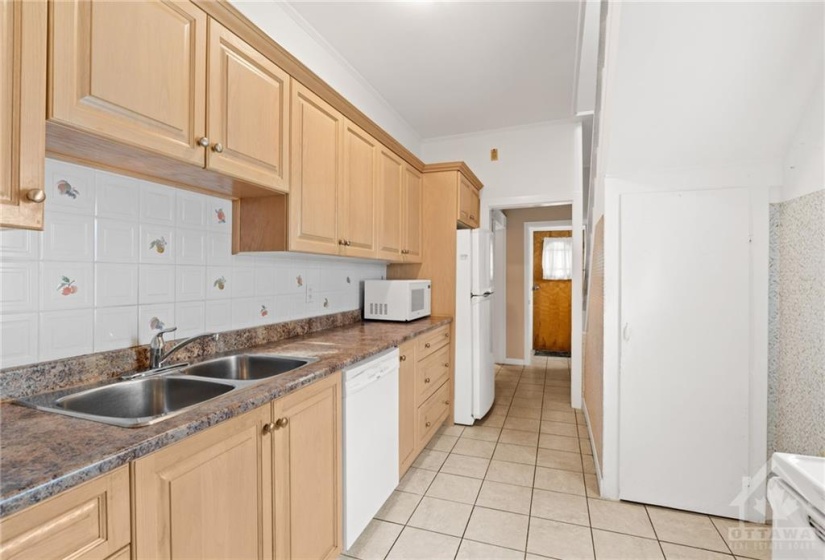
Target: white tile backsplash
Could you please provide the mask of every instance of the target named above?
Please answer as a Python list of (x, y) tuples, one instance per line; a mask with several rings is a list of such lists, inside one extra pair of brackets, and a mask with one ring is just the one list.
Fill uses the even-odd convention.
[(138, 299), (139, 267), (135, 264), (123, 264), (95, 263), (95, 308), (137, 305)]
[(42, 312), (39, 318), (39, 348), (38, 357), (40, 361), (52, 360), (90, 353), (93, 352), (94, 312), (92, 308), (75, 310)]
[(172, 188), (51, 159), (46, 166), (48, 194), (44, 232), (0, 229), (0, 368), (149, 343), (160, 324), (179, 329), (166, 339), (182, 338), (208, 331), (223, 331), (354, 309), (360, 305), (360, 282), (367, 279), (385, 276), (385, 264), (298, 254), (274, 253), (231, 255), (232, 201)]
[(134, 346), (138, 344), (138, 306), (133, 306), (102, 308), (95, 309), (94, 324), (94, 351), (98, 352)]
[(95, 260), (99, 262), (128, 263), (138, 262), (139, 256), (139, 249), (138, 244), (140, 231), (138, 221), (126, 221), (122, 219), (113, 219), (98, 217), (96, 221), (96, 245)]

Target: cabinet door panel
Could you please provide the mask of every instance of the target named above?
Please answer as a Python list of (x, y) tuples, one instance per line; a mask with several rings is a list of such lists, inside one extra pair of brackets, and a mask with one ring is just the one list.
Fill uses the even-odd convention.
[(49, 118), (186, 161), (204, 165), (204, 149), (196, 144), (205, 133), (205, 115), (206, 15), (192, 3), (166, 0), (151, 0), (136, 2), (66, 0), (52, 3)]
[(2, 520), (0, 527), (2, 538), (0, 545), (0, 558), (20, 560), (28, 559), (35, 560), (46, 558), (70, 558), (78, 560), (102, 560), (130, 542), (130, 512), (129, 469), (125, 466)]
[[(212, 144), (207, 151), (207, 167), (235, 177), (286, 192), (288, 185), (289, 75), (284, 71), (214, 20), (209, 20), (209, 43), (208, 136)], [(223, 149), (219, 152), (214, 149), (219, 143)]]
[(415, 375), (416, 361), (416, 341), (412, 340), (399, 345), (400, 362), (399, 379), (399, 465), (400, 469), (399, 478), (401, 478), (415, 459), (416, 442), (415, 433), (416, 411), (416, 379)]
[(338, 557), (341, 547), (341, 380), (339, 372), (306, 388), (273, 402), (273, 418), (289, 420), (287, 424), (275, 429), (273, 454), (274, 480), (275, 558), (317, 560)]
[(423, 187), (421, 174), (409, 166), (405, 166), (404, 176), (405, 180), (404, 191), (405, 200), (404, 211), (404, 245), (405, 251), (404, 258), (405, 262), (420, 263), (422, 258), (423, 236), (422, 228), (423, 212)]
[(44, 189), (45, 135), (44, 113), (46, 81), (47, 7), (45, 0), (26, 1), (3, 0), (0, 4), (0, 226), (33, 229), (43, 229), (43, 202), (37, 203), (26, 198), (27, 191)]
[(271, 437), (261, 435), (263, 426), (270, 418), (270, 406), (265, 406), (140, 459), (134, 462), (135, 506), (135, 553), (138, 558), (182, 559), (187, 558), (270, 558), (272, 543), (271, 514), (268, 505), (271, 499)]
[(291, 142), (292, 161), (291, 168), (292, 180), (289, 205), (289, 246), (291, 250), (321, 253), (338, 254), (339, 248), (337, 233), (337, 195), (341, 181), (343, 117), (329, 105), (300, 84), (294, 82), (292, 99)]
[(372, 137), (347, 120), (344, 131), (344, 176), (339, 198), (339, 236), (347, 242), (344, 251), (348, 256), (367, 258), (375, 258), (377, 250), (376, 204), (378, 144)]
[(402, 220), (403, 194), (402, 178), (403, 162), (390, 151), (382, 147), (379, 157), (379, 258), (395, 261), (402, 261), (403, 224)]

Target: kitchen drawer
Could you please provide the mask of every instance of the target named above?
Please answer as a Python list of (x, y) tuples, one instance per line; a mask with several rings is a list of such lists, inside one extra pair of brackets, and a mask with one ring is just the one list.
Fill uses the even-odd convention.
[(419, 407), (417, 411), (416, 428), (416, 438), (420, 447), (424, 447), (447, 417), (450, 409), (450, 384), (444, 381), (431, 397)]
[(103, 559), (116, 553), (130, 542), (130, 491), (128, 467), (124, 466), (108, 474), (99, 477), (5, 519), (0, 524), (2, 539), (0, 543), (0, 559), (72, 558), (76, 560)]
[(451, 359), (449, 346), (445, 346), (427, 358), (418, 362), (416, 369), (416, 388), (417, 402), (421, 403), (427, 399), (449, 376)]
[(416, 352), (416, 358), (420, 361), (427, 357), (450, 342), (450, 325), (445, 325), (431, 332), (422, 335), (416, 338), (417, 345)]

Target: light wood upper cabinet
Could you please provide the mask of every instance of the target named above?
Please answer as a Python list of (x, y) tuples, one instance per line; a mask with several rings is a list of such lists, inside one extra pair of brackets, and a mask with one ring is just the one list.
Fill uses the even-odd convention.
[(45, 135), (45, 114), (47, 27), (47, 6), (45, 0), (37, 0), (22, 2), (15, 0), (2, 0), (0, 7), (0, 226), (33, 229), (43, 229), (43, 200), (39, 196), (44, 193)]
[(291, 183), (289, 207), (289, 250), (318, 253), (339, 254), (337, 196), (342, 178), (342, 161), (344, 120), (342, 115), (298, 82), (294, 82), (292, 97), (291, 141)]
[(402, 214), (404, 202), (403, 189), (403, 178), (404, 164), (402, 160), (392, 152), (381, 145), (379, 156), (379, 252), (379, 257), (391, 261), (400, 262), (404, 260), (401, 252), (403, 248), (403, 221)]
[(285, 192), (289, 190), (288, 164), (289, 160), (289, 126), (290, 78), (288, 74), (216, 21), (210, 18), (208, 55), (209, 67), (207, 134), (210, 143), (207, 152), (207, 167), (222, 173)]
[(422, 258), (423, 240), (423, 187), (421, 174), (410, 166), (405, 165), (404, 174), (404, 206), (403, 210), (404, 228), (404, 235), (403, 250), (404, 262), (420, 263)]
[(272, 416), (277, 427), (273, 433), (275, 557), (281, 559), (323, 560), (337, 558), (342, 546), (342, 473), (341, 469), (342, 449), (341, 374), (337, 373), (272, 403)]
[(0, 560), (37, 560), (47, 558), (70, 558), (74, 560), (101, 560), (114, 554), (130, 542), (130, 501), (129, 468), (124, 466), (0, 521)]
[(50, 80), (49, 119), (114, 139), (129, 145), (138, 146), (203, 166), (205, 149), (197, 144), (205, 132), (207, 15), (192, 3), (168, 0), (149, 0), (137, 2), (113, 2), (109, 0), (62, 0), (51, 3)]
[(457, 221), (462, 224), (470, 228), (475, 228), (479, 227), (480, 211), (480, 197), (478, 191), (463, 175), (459, 174), (459, 198)]
[(341, 252), (345, 255), (366, 258), (375, 258), (377, 253), (377, 207), (376, 200), (378, 181), (378, 165), (379, 145), (376, 140), (347, 119), (344, 130), (343, 181), (338, 196), (338, 236), (343, 243)]
[(134, 521), (135, 532), (134, 549), (137, 558), (171, 559), (198, 558), (271, 558), (273, 532), (271, 512), (271, 436), (262, 432), (270, 420), (270, 409), (267, 405), (137, 460), (133, 464), (135, 496)]

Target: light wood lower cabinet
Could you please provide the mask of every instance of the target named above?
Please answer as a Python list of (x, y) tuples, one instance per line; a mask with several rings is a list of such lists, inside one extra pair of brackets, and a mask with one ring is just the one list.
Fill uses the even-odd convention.
[(400, 369), (399, 376), (399, 475), (403, 476), (418, 455), (426, 446), (451, 413), (452, 378), (452, 348), (450, 344), (450, 325), (446, 325), (407, 341), (399, 346)]
[(46, 61), (47, 39), (47, 5), (45, 0), (33, 0), (22, 2), (15, 0), (3, 0), (0, 4), (0, 226), (33, 229), (43, 229), (43, 199), (39, 196), (44, 193), (45, 135)]
[(274, 513), (275, 530), (275, 558), (311, 560), (336, 559), (342, 549), (342, 442), (341, 378), (340, 373), (322, 380), (272, 403), (272, 416), (278, 428), (273, 432)]
[(271, 437), (262, 431), (271, 419), (269, 407), (264, 406), (139, 459), (134, 462), (135, 514), (135, 550), (137, 558), (170, 559), (197, 558), (271, 558), (273, 534), (271, 512)]
[(119, 550), (130, 543), (130, 501), (129, 468), (125, 466), (112, 472), (76, 487), (44, 502), (4, 519), (0, 523), (0, 560), (44, 559), (101, 560), (108, 557), (119, 558)]
[(341, 376), (337, 373), (273, 402), (133, 462), (135, 549), (136, 558), (170, 559), (199, 558), (245, 558), (320, 560), (337, 557), (341, 549), (341, 428)]

